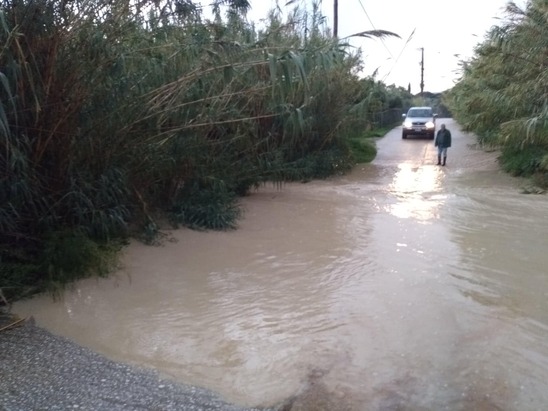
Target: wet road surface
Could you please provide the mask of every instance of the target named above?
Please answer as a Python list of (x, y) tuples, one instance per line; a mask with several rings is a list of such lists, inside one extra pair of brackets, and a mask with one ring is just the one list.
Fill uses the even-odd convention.
[(521, 181), (498, 171), (495, 154), (476, 149), (473, 137), (461, 132), (451, 119), (441, 119), (454, 134), (447, 167), (436, 166), (436, 152), (431, 140), (410, 138), (402, 141), (399, 128), (377, 141), (379, 153), (372, 164), (359, 166), (346, 176), (303, 184), (287, 184), (282, 190), (266, 187), (242, 200), (246, 212), (237, 232), (172, 231), (173, 241), (156, 248), (134, 243), (125, 251), (120, 272), (108, 279), (90, 279), (80, 282), (57, 303), (45, 296), (14, 306), (19, 315), (33, 315), (39, 325), (119, 361), (152, 368), (175, 380), (213, 389), (231, 402), (248, 406), (268, 406), (297, 395), (294, 409), (399, 410), (539, 410), (548, 408), (548, 204), (546, 196), (520, 194)]

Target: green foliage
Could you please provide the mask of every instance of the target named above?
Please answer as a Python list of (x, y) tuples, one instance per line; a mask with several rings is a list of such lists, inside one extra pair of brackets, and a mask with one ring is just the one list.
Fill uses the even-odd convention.
[(222, 182), (216, 182), (221, 187), (215, 187), (217, 184), (210, 184), (206, 187), (195, 184), (181, 194), (180, 198), (174, 205), (171, 210), (171, 220), (176, 225), (182, 225), (194, 229), (206, 229), (223, 230), (236, 228), (236, 222), (242, 211), (238, 208), (236, 196), (234, 193), (227, 191)]
[[(407, 97), (400, 90), (388, 89), (373, 79), (362, 81), (356, 76), (361, 56), (352, 53), (347, 44), (331, 37), (316, 4), (311, 13), (297, 9), (285, 21), (274, 11), (265, 29), (258, 31), (242, 17), (250, 5), (247, 1), (214, 1), (213, 21), (204, 20), (202, 9), (192, 2), (144, 1), (136, 3), (103, 1), (6, 0), (0, 3), (0, 231), (0, 288), (60, 289), (61, 285), (92, 272), (106, 273), (112, 243), (128, 236), (134, 227), (141, 227), (138, 237), (151, 244), (160, 231), (156, 218), (168, 214), (174, 224), (200, 229), (233, 229), (240, 214), (236, 197), (265, 182), (322, 178), (348, 170), (354, 162), (347, 142), (354, 128), (364, 131), (381, 126), (377, 114), (396, 109)], [(383, 30), (366, 36), (387, 35)]]
[(378, 137), (382, 137), (384, 136), (395, 127), (392, 126), (399, 124), (401, 121), (401, 116), (398, 116), (398, 121), (390, 126), (391, 127), (378, 128), (371, 130), (367, 131), (361, 136), (365, 138)]
[(539, 171), (547, 171), (548, 169), (543, 167), (543, 160), (548, 154), (548, 149), (542, 150), (536, 147), (528, 147), (525, 149), (520, 149), (511, 147), (504, 148), (500, 157), (500, 161), (505, 171), (517, 176), (531, 176)]
[(49, 291), (57, 295), (66, 285), (76, 280), (93, 274), (105, 277), (116, 265), (118, 252), (124, 243), (120, 241), (97, 242), (89, 238), (84, 232), (71, 230), (50, 233), (45, 238), (44, 243), (39, 248), (13, 251), (9, 249), (0, 250), (0, 283), (5, 296), (9, 299), (21, 298), (42, 291)]
[(41, 290), (40, 283), (37, 277), (38, 267), (36, 264), (21, 261), (17, 262), (6, 262), (3, 257), (0, 261), (0, 279), (4, 296), (9, 300), (17, 299)]
[(371, 162), (375, 158), (377, 151), (376, 146), (369, 139), (365, 138), (355, 138), (350, 140), (350, 146), (354, 160), (357, 164)]
[(434, 113), (438, 115), (438, 117), (452, 117), (452, 114), (450, 110), (445, 101), (447, 97), (447, 92), (442, 93), (438, 93), (424, 92), (422, 96), (420, 95), (416, 95), (411, 99), (411, 103), (407, 106), (405, 111), (412, 106), (428, 106), (433, 108)]
[(333, 148), (329, 150), (324, 150), (310, 154), (296, 161), (291, 165), (292, 171), (286, 173), (286, 180), (303, 181), (307, 181), (313, 179), (323, 179), (333, 175), (340, 175), (350, 170), (354, 163), (350, 152), (345, 148)]
[(541, 164), (536, 153), (544, 153), (548, 147), (548, 61), (548, 3), (544, 0), (530, 0), (523, 11), (513, 3), (507, 5), (508, 18), (502, 25), (491, 30), (485, 41), (476, 48), (475, 58), (463, 64), (463, 76), (460, 82), (454, 87), (445, 100), (456, 118), (466, 129), (477, 133), (483, 143), (498, 146), (503, 149), (502, 162), (508, 170), (519, 175), (529, 175), (537, 170), (541, 171)]
[(121, 244), (112, 242), (100, 244), (92, 240), (84, 233), (72, 230), (67, 230), (51, 233), (46, 240), (40, 258), (40, 271), (46, 275), (42, 280), (46, 288), (54, 292), (62, 290), (66, 285), (80, 278), (95, 274), (101, 276), (106, 276), (116, 263), (116, 253), (120, 248)]

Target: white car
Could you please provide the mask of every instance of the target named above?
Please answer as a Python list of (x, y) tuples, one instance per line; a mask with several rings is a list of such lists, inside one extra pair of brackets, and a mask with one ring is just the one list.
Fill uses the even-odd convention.
[(435, 135), (435, 121), (438, 114), (434, 114), (432, 108), (424, 106), (426, 107), (412, 107), (408, 110), (407, 114), (403, 114), (404, 120), (402, 127), (402, 138), (406, 139), (408, 135), (415, 135), (426, 136), (431, 139), (434, 139)]

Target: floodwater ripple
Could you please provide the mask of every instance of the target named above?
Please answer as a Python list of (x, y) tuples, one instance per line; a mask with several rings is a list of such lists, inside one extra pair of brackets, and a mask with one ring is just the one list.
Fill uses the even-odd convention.
[(175, 241), (156, 248), (134, 243), (126, 250), (121, 271), (109, 279), (88, 279), (80, 282), (57, 303), (44, 296), (15, 305), (19, 315), (34, 315), (38, 324), (118, 360), (151, 367), (179, 381), (204, 386), (241, 405), (267, 406), (294, 396), (319, 398), (348, 410), (539, 410), (548, 405), (548, 345), (547, 204), (545, 196), (521, 196), (517, 180), (499, 172), (493, 154), (470, 150), (471, 136), (460, 132), (456, 124), (446, 120), (456, 139), (446, 168), (435, 166), (435, 150), (430, 141), (400, 139), (397, 129), (378, 141), (379, 155), (373, 164), (358, 167), (347, 176), (305, 184), (288, 184), (281, 190), (267, 186), (243, 200), (245, 215), (238, 230), (228, 233), (209, 233), (180, 230), (171, 233)]

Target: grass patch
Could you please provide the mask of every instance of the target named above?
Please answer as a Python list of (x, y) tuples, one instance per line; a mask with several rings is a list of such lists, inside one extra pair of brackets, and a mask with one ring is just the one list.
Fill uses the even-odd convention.
[(529, 147), (525, 149), (520, 149), (505, 147), (499, 159), (501, 165), (505, 171), (515, 176), (529, 177), (540, 171), (547, 171), (543, 169), (543, 158), (548, 155), (548, 151), (544, 148), (534, 147)]
[(392, 127), (382, 128), (369, 130), (364, 133), (361, 137), (364, 138), (369, 138), (382, 137), (384, 136), (396, 126), (400, 124), (399, 122)]
[(103, 277), (107, 276), (117, 265), (119, 252), (124, 244), (123, 240), (96, 242), (79, 230), (72, 230), (65, 230), (51, 233), (45, 240), (45, 248), (38, 253), (17, 256), (6, 253), (0, 253), (0, 282), (3, 294), (11, 301), (27, 297), (39, 292), (45, 291), (49, 292), (54, 296), (59, 296), (66, 286), (81, 278), (97, 275)]
[(223, 183), (208, 187), (202, 187), (195, 185), (176, 202), (171, 210), (170, 217), (172, 224), (176, 227), (181, 225), (198, 230), (222, 230), (235, 229), (237, 221), (241, 214), (235, 193), (227, 190)]
[(515, 176), (531, 178), (531, 187), (526, 188), (523, 192), (532, 193), (544, 193), (548, 187), (548, 149), (537, 147), (529, 147), (523, 150), (513, 148), (504, 148), (499, 159), (500, 164), (505, 171)]
[(376, 157), (377, 151), (375, 144), (367, 137), (362, 137), (356, 138), (349, 139), (349, 144), (352, 156), (355, 162), (359, 164), (372, 162), (371, 161)]

